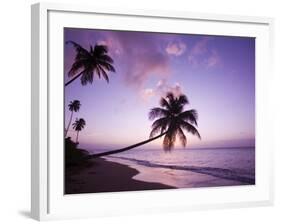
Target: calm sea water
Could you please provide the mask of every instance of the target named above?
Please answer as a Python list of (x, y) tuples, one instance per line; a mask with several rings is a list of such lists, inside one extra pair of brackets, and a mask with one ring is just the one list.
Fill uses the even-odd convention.
[(165, 153), (162, 149), (143, 149), (139, 148), (126, 152), (106, 157), (108, 160), (128, 165), (138, 170), (140, 173), (134, 177), (134, 179), (151, 182), (158, 182), (180, 188), (189, 187), (229, 186), (238, 185), (250, 185), (255, 184), (255, 148), (229, 148), (207, 149), (176, 149), (169, 153)]

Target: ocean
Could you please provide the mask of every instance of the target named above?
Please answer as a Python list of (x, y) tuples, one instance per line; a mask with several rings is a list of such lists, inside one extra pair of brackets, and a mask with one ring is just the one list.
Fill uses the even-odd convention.
[(138, 170), (140, 172), (133, 179), (149, 182), (154, 182), (161, 183), (178, 188), (209, 187), (224, 186), (247, 185), (255, 185), (255, 148), (227, 148), (193, 149), (176, 149), (166, 153), (161, 149), (147, 149), (137, 148), (126, 152), (105, 157), (104, 158), (111, 161), (127, 165)]

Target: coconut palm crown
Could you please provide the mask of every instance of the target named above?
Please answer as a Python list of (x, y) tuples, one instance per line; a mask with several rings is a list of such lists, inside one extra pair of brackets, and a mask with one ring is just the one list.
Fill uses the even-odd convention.
[(187, 143), (187, 139), (184, 131), (188, 132), (196, 136), (201, 140), (201, 136), (196, 128), (197, 124), (198, 115), (197, 111), (193, 109), (189, 110), (184, 110), (185, 105), (190, 104), (186, 96), (182, 94), (176, 97), (173, 93), (169, 92), (166, 96), (161, 98), (160, 103), (160, 107), (156, 107), (152, 109), (149, 114), (149, 120), (155, 120), (152, 125), (152, 130), (150, 134), (150, 138), (152, 138), (156, 135), (165, 133), (163, 143), (163, 147), (165, 151), (169, 151), (174, 148), (175, 143), (177, 137), (178, 137), (183, 147), (185, 147)]
[(68, 105), (69, 110), (72, 112), (72, 111), (77, 112), (79, 111), (81, 104), (79, 100), (72, 100), (74, 101), (70, 101), (70, 103)]
[[(68, 73), (68, 77), (73, 78), (64, 85), (67, 86), (75, 80), (80, 77), (81, 83), (83, 85), (90, 83), (92, 83), (94, 78), (94, 74), (97, 74), (98, 78), (103, 77), (108, 83), (109, 81), (108, 72), (115, 72), (115, 68), (113, 66), (114, 61), (108, 54), (108, 49), (106, 45), (99, 45), (97, 44), (93, 47), (91, 44), (89, 50), (87, 50), (80, 45), (73, 41), (67, 41), (66, 44), (71, 44), (75, 47), (76, 53), (75, 60), (71, 68)], [(82, 71), (79, 73), (77, 72)]]
[(77, 131), (76, 142), (77, 144), (78, 142), (78, 135), (81, 130), (84, 129), (84, 128), (86, 124), (85, 120), (82, 118), (78, 119), (77, 117), (75, 121), (72, 125), (74, 130)]

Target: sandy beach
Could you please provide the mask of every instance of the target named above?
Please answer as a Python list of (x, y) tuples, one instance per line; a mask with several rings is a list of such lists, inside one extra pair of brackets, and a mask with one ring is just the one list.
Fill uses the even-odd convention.
[(93, 159), (87, 164), (80, 166), (69, 167), (66, 169), (65, 184), (65, 194), (89, 193), (108, 192), (133, 191), (142, 190), (165, 189), (170, 189), (174, 188), (174, 187), (158, 183), (154, 183), (141, 181), (132, 179), (135, 176), (140, 173), (137, 170), (126, 165), (121, 164), (107, 161), (101, 158)]

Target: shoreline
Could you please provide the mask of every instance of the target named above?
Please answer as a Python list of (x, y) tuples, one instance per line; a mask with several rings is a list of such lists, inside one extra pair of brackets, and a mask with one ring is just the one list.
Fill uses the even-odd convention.
[(155, 182), (147, 182), (133, 179), (133, 177), (140, 173), (138, 170), (123, 164), (106, 160), (102, 158), (94, 158), (89, 163), (79, 166), (67, 167), (65, 173), (65, 194), (95, 193), (115, 192), (128, 191), (154, 190), (167, 189), (175, 189), (175, 187)]
[(165, 165), (153, 166), (146, 166), (142, 164), (138, 164), (137, 162), (133, 162), (127, 159), (114, 157), (115, 158), (105, 158), (111, 162), (115, 162), (129, 166), (131, 168), (136, 169), (139, 173), (133, 178), (136, 180), (148, 182), (156, 182), (161, 183), (165, 185), (172, 186), (176, 188), (186, 188), (219, 187), (234, 186), (251, 185), (255, 185), (255, 179), (247, 178), (242, 176), (238, 177), (241, 179), (235, 179), (237, 178), (225, 176), (219, 173), (215, 173), (200, 170), (202, 169), (196, 170), (193, 166), (191, 170), (185, 169), (174, 169), (169, 166), (165, 167)]

